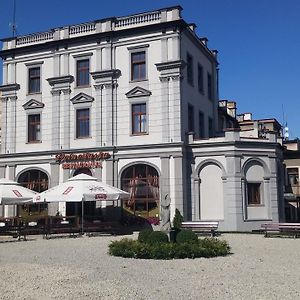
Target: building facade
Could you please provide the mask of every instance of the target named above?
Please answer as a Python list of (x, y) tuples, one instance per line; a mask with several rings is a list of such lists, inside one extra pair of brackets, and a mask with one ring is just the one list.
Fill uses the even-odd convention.
[[(171, 216), (177, 207), (187, 220), (220, 220), (220, 230), (250, 230), (259, 228), (261, 222), (279, 220), (281, 211), (280, 170), (281, 148), (272, 134), (262, 139), (249, 139), (241, 137), (239, 132), (229, 131), (223, 137), (215, 138), (218, 127), (218, 72), (217, 51), (208, 49), (207, 38), (199, 38), (195, 32), (195, 25), (186, 23), (181, 16), (182, 7), (176, 6), (158, 10), (124, 17), (99, 20), (93, 22), (57, 28), (46, 32), (4, 39), (1, 54), (3, 61), (2, 110), (2, 140), (0, 162), (0, 176), (16, 180), (37, 191), (42, 191), (82, 172), (92, 175), (105, 182), (128, 191), (131, 195), (123, 204), (126, 211), (144, 217), (160, 216), (160, 202), (168, 195), (171, 199)], [(63, 215), (75, 213), (75, 207), (61, 203), (57, 206), (48, 204), (47, 214), (54, 214), (58, 209)], [(2, 215), (16, 214), (15, 207), (3, 207)], [(97, 203), (90, 207), (91, 214), (99, 206), (105, 209), (106, 203)]]

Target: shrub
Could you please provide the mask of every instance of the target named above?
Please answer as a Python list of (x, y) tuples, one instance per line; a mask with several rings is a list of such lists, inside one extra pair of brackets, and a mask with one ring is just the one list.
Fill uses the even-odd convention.
[(178, 209), (176, 207), (175, 212), (175, 214), (173, 220), (173, 227), (175, 230), (179, 230), (181, 229), (181, 225), (183, 221), (183, 217)]
[(215, 239), (207, 238), (199, 241), (198, 243), (184, 243), (180, 244), (168, 243), (151, 244), (127, 239), (123, 239), (119, 241), (112, 242), (109, 246), (109, 254), (116, 256), (136, 258), (149, 259), (173, 259), (207, 257), (222, 256), (226, 255), (230, 253), (230, 248), (226, 241), (222, 241)]
[(161, 231), (152, 231), (146, 240), (146, 244), (147, 243), (151, 245), (158, 244), (168, 243), (169, 241), (168, 235), (165, 233)]
[(152, 229), (143, 229), (145, 230), (141, 230), (139, 233), (138, 237), (138, 241), (143, 243), (147, 243), (148, 239), (150, 235), (153, 231)]
[(198, 241), (198, 239), (197, 234), (190, 230), (181, 230), (176, 236), (176, 242), (181, 244), (184, 243), (197, 243)]

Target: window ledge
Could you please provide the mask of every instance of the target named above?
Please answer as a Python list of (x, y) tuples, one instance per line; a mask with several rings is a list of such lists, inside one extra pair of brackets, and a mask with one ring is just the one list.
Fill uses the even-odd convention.
[(142, 136), (149, 135), (149, 133), (148, 132), (145, 132), (141, 133), (133, 133), (129, 135), (131, 136)]
[(91, 88), (91, 85), (84, 85), (80, 86), (75, 86), (74, 89), (88, 88)]
[(26, 144), (39, 144), (43, 142), (41, 141), (29, 141), (31, 142), (26, 142)]
[(93, 138), (91, 137), (93, 136), (84, 136), (82, 137), (76, 137), (75, 140), (89, 139)]
[(146, 79), (142, 79), (130, 80), (129, 83), (135, 83), (140, 82), (144, 82), (148, 81), (147, 77)]
[(40, 92), (35, 92), (25, 94), (28, 96), (35, 95), (42, 95), (42, 94), (41, 90)]

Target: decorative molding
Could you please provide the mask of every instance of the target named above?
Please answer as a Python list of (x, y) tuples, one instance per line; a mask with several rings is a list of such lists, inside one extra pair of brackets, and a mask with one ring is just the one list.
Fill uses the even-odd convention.
[(0, 91), (3, 92), (16, 91), (20, 89), (20, 85), (16, 83), (15, 84), (11, 84), (3, 85), (0, 86)]
[(72, 55), (74, 57), (72, 58), (78, 59), (79, 58), (83, 58), (87, 57), (87, 58), (93, 55), (93, 53), (91, 52), (87, 52), (89, 53), (85, 53)]
[(175, 61), (171, 61), (159, 63), (155, 64), (157, 68), (158, 71), (162, 71), (176, 69), (180, 69), (180, 70), (184, 68), (186, 64), (183, 60), (177, 60)]
[(25, 63), (25, 66), (29, 67), (42, 65), (44, 62), (45, 61), (39, 61), (35, 62)]
[(150, 91), (138, 86), (135, 87), (125, 94), (127, 98), (142, 97), (148, 97), (152, 94), (151, 91)]
[(61, 89), (61, 92), (65, 95), (69, 95), (71, 93), (71, 89), (69, 88), (64, 88), (66, 89)]
[(147, 44), (142, 44), (144, 45), (132, 46), (126, 48), (129, 50), (135, 50), (140, 49), (147, 48), (151, 45)]
[(59, 96), (61, 94), (61, 90), (51, 90), (51, 94), (54, 96)]
[(112, 70), (108, 70), (100, 71), (90, 72), (90, 73), (94, 80), (100, 79), (105, 79), (109, 78), (116, 79), (121, 75), (121, 71), (118, 69), (110, 69)]
[(52, 86), (53, 86), (57, 84), (69, 84), (73, 82), (74, 81), (74, 77), (71, 75), (65, 75), (67, 76), (54, 77), (46, 79), (51, 87)]
[(25, 110), (32, 109), (42, 109), (45, 105), (45, 104), (41, 102), (34, 99), (32, 99), (30, 100), (23, 105), (22, 105)]
[(89, 102), (93, 102), (94, 100), (94, 98), (86, 94), (81, 92), (71, 99), (69, 100), (74, 104), (85, 103)]

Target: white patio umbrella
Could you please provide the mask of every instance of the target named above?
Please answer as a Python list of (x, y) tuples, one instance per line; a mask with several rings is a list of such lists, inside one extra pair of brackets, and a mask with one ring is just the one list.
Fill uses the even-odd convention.
[(22, 186), (18, 183), (14, 181), (3, 178), (1, 178), (0, 181), (0, 204), (3, 205), (12, 205), (21, 204), (32, 203), (33, 201), (33, 197), (37, 195), (37, 193), (33, 191)]
[(69, 179), (65, 182), (47, 190), (37, 195), (33, 200), (34, 203), (49, 202), (82, 202), (82, 232), (83, 230), (83, 202), (90, 201), (113, 201), (121, 199), (129, 195), (129, 193), (114, 187), (106, 184), (102, 182), (97, 181), (97, 178), (84, 174), (79, 174)]

